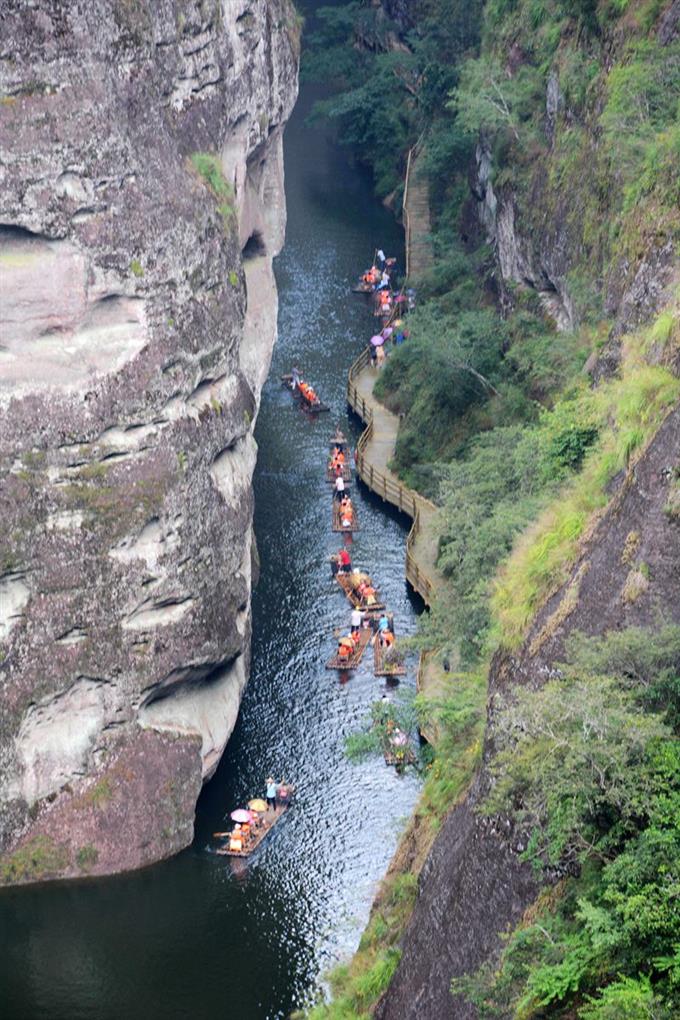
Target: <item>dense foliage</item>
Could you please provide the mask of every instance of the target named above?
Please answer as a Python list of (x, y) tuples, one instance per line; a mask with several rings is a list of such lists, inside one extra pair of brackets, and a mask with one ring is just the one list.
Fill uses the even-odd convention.
[(577, 1016), (583, 1020), (669, 1020), (680, 1012), (680, 741), (680, 627), (667, 626), (656, 632), (633, 629), (598, 639), (576, 636), (569, 645), (570, 663), (563, 667), (564, 676), (547, 684), (541, 691), (522, 691), (499, 717), (498, 739), (500, 751), (491, 768), (497, 779), (486, 805), (487, 811), (510, 810), (518, 826), (530, 833), (526, 855), (540, 866), (558, 866), (578, 876), (563, 879), (559, 897), (547, 893), (540, 908), (510, 936), (499, 962), (456, 984), (454, 991), (471, 996), (483, 1017), (512, 1015), (524, 1018), (552, 1015)]

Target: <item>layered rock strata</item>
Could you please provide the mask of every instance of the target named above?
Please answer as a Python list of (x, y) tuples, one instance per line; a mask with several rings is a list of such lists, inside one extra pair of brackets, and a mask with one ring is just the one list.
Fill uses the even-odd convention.
[(214, 772), (234, 724), (248, 672), (253, 549), (251, 480), (256, 456), (253, 428), (275, 336), (277, 305), (271, 261), (282, 245), (285, 217), (281, 133), (296, 97), (299, 25), (289, 0), (101, 0), (97, 3), (8, 0), (0, 10), (0, 693), (0, 881), (11, 882), (128, 870), (169, 855), (191, 842), (195, 801), (203, 781)]

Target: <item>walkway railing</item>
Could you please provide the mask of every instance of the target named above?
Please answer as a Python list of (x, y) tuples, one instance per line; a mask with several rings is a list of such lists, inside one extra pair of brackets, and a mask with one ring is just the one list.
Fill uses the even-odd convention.
[(427, 604), (431, 605), (436, 587), (432, 579), (418, 562), (414, 551), (417, 539), (421, 531), (421, 510), (435, 511), (435, 506), (419, 494), (386, 474), (369, 461), (366, 450), (373, 436), (373, 408), (359, 391), (356, 382), (358, 375), (368, 367), (370, 360), (370, 349), (365, 348), (349, 369), (347, 396), (348, 403), (367, 425), (358, 442), (356, 453), (356, 467), (358, 475), (369, 488), (382, 498), (413, 518), (413, 523), (406, 541), (406, 578)]
[(405, 178), (405, 185), (402, 202), (402, 213), (405, 235), (405, 262), (406, 278), (410, 278), (410, 255), (412, 248), (412, 225), (408, 206), (411, 181), (412, 164), (420, 153), (422, 149), (424, 138), (423, 132), (414, 146), (409, 149), (407, 160), (407, 164)]

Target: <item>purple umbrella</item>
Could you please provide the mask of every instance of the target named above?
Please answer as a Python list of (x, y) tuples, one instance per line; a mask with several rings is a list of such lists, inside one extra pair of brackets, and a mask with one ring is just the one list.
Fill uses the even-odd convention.
[(385, 337), (381, 334), (377, 334), (372, 336), (370, 342), (374, 347), (378, 347), (383, 345), (385, 341)]
[(385, 327), (382, 331), (381, 335), (382, 335), (385, 340), (389, 338), (393, 332), (393, 328), (391, 327)]

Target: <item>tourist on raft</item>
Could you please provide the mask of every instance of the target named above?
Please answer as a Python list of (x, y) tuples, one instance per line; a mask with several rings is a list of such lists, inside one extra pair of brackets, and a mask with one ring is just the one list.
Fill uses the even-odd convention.
[(352, 564), (350, 555), (344, 547), (338, 551), (337, 555), (338, 573), (349, 573), (352, 569)]
[(341, 527), (346, 528), (351, 528), (354, 522), (354, 509), (349, 497), (346, 493), (342, 498), (340, 504), (340, 519)]
[(332, 452), (330, 460), (330, 466), (336, 475), (343, 472), (346, 458), (343, 450), (336, 446)]
[(385, 629), (378, 632), (379, 641), (381, 648), (388, 648), (395, 643), (395, 637), (391, 629)]
[(276, 808), (277, 785), (274, 779), (270, 777), (266, 781), (266, 801), (268, 806), (275, 810)]
[(303, 381), (300, 381), (299, 386), (300, 392), (309, 404), (319, 404), (319, 399), (311, 385)]

